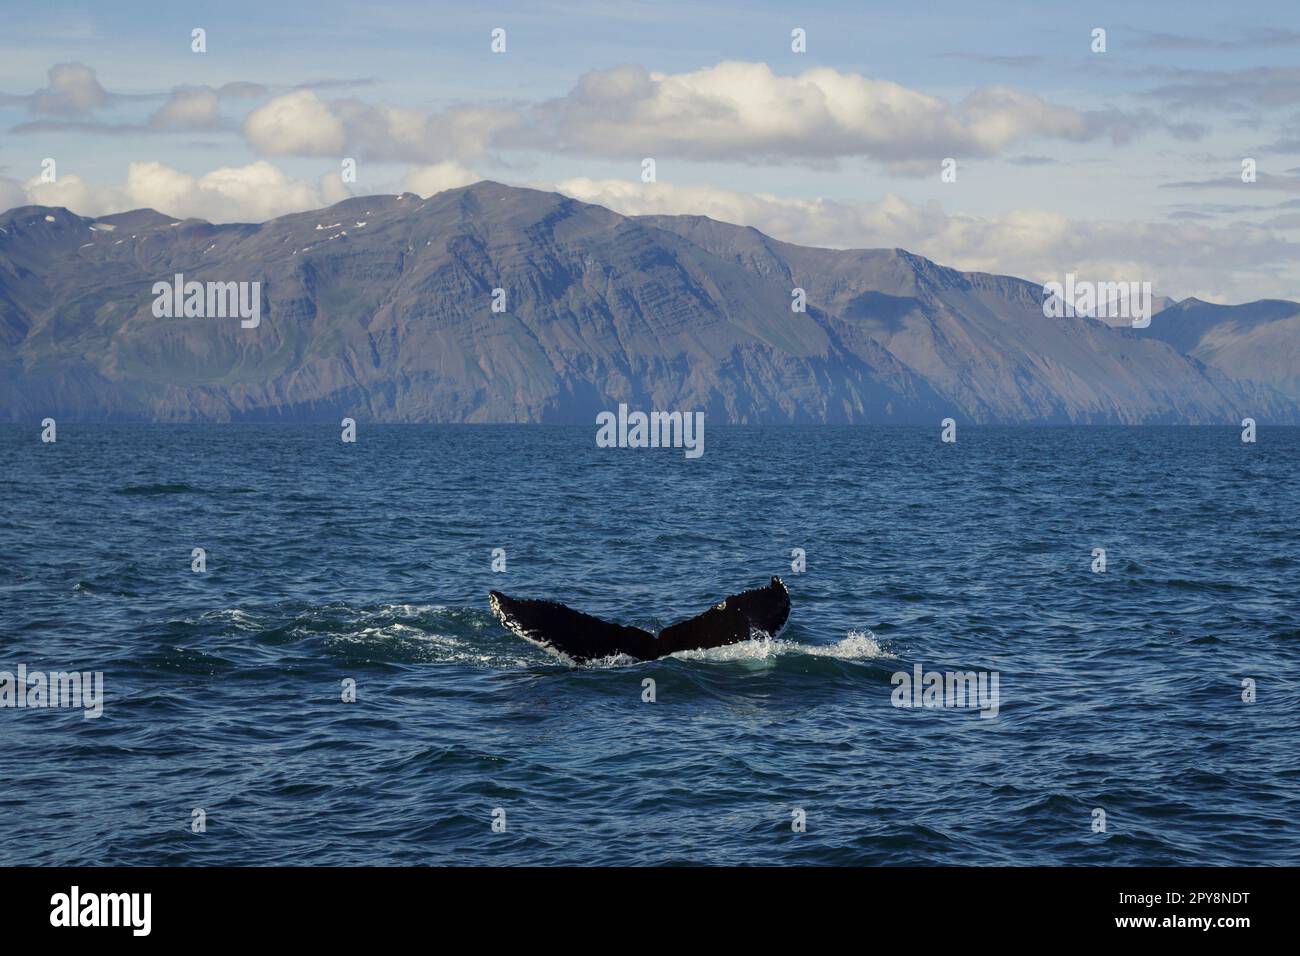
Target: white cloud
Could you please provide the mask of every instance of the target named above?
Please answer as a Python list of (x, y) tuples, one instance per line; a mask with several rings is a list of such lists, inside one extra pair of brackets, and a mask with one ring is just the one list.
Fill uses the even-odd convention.
[(338, 172), (330, 172), (322, 175), (317, 182), (317, 190), (320, 197), (320, 202), (306, 208), (317, 208), (321, 206), (330, 205), (352, 198), (353, 194), (345, 184)]
[(0, 211), (4, 211), (9, 209), (27, 204), (26, 190), (19, 182), (10, 178), (0, 176)]
[(217, 92), (207, 88), (177, 89), (162, 106), (150, 117), (149, 126), (156, 129), (205, 129), (215, 127), (219, 120), (219, 96)]
[[(586, 73), (566, 96), (532, 105), (459, 107), (432, 113), (345, 100), (326, 102), (306, 90), (279, 96), (251, 114), (245, 124), (246, 139), (262, 155), (353, 155), (426, 164), (448, 161), (474, 162), (493, 150), (529, 149), (607, 157), (673, 156), (703, 160), (778, 161), (823, 164), (844, 157), (869, 157), (905, 170), (918, 161), (932, 164), (944, 156), (988, 156), (1034, 136), (1080, 142), (1106, 136), (1124, 142), (1148, 128), (1164, 126), (1150, 117), (1110, 111), (1085, 112), (1049, 103), (1037, 95), (1001, 86), (978, 88), (956, 104), (889, 81), (819, 67), (794, 76), (778, 75), (766, 63), (729, 61), (689, 73), (665, 74), (629, 66)], [(1179, 136), (1196, 135), (1184, 127), (1165, 127)]]
[(587, 73), (567, 96), (542, 105), (537, 112), (547, 120), (543, 128), (557, 146), (593, 154), (613, 156), (666, 154), (703, 159), (827, 158), (860, 154), (887, 161), (925, 158), (934, 160), (950, 154), (988, 155), (1032, 134), (1082, 141), (1099, 133), (1081, 112), (1050, 104), (1034, 95), (1001, 87), (978, 90), (957, 105), (893, 82), (818, 67), (794, 76), (778, 75), (765, 63), (728, 61), (690, 73), (662, 74), (631, 67)]
[(309, 90), (300, 90), (277, 97), (249, 114), (244, 123), (244, 134), (249, 143), (262, 155), (293, 155), (320, 156), (339, 155), (344, 148), (345, 140), (343, 123), (315, 93)]
[(402, 188), (426, 198), (444, 190), (468, 185), (483, 178), (471, 170), (455, 162), (449, 161), (432, 165), (410, 168), (403, 179)]
[(41, 183), (37, 177), (27, 183), (27, 201), (34, 204), (66, 207), (79, 214), (94, 217), (146, 206), (179, 218), (200, 218), (215, 222), (248, 221), (259, 222), (285, 214), (318, 208), (349, 197), (337, 173), (327, 174), (314, 184), (295, 179), (264, 160), (241, 167), (220, 167), (198, 178), (156, 162), (131, 163), (122, 186), (92, 186), (73, 174), (61, 176), (57, 183)]
[(62, 206), (82, 215), (93, 216), (134, 208), (128, 204), (126, 193), (120, 188), (99, 186), (88, 183), (75, 174), (62, 174), (55, 183), (43, 182), (37, 176), (26, 182), (26, 203), (35, 205)]
[(62, 63), (51, 67), (48, 72), (49, 82), (47, 87), (34, 93), (30, 98), (29, 107), (33, 113), (63, 116), (83, 116), (107, 105), (110, 100), (109, 94), (98, 81), (94, 69), (79, 63)]
[(352, 99), (325, 102), (308, 89), (277, 96), (245, 119), (244, 134), (249, 144), (262, 155), (336, 156), (344, 154), (382, 161), (394, 160), (423, 164), (475, 159), (483, 156), (498, 133), (519, 121), (507, 111), (490, 108), (463, 107), (432, 114), (413, 109), (371, 105)]

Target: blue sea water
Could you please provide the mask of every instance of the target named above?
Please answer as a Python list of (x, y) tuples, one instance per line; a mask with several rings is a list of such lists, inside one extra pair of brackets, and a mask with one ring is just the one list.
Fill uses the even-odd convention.
[[(355, 446), (330, 426), (59, 426), (57, 444), (41, 444), (38, 428), (0, 428), (0, 669), (103, 671), (106, 702), (98, 720), (71, 709), (0, 709), (0, 864), (1300, 864), (1300, 598), (1296, 597), (1299, 429), (1262, 429), (1254, 446), (1228, 428), (962, 428), (954, 445), (929, 428), (709, 427), (704, 458), (688, 461), (680, 450), (596, 449), (592, 426), (379, 427), (362, 422)], [(788, 582), (794, 611), (781, 638), (652, 662), (570, 666), (504, 631), (487, 609), (487, 590), (554, 599), (626, 623), (658, 628), (775, 574)], [(893, 707), (892, 674), (924, 668), (998, 673), (1000, 711)], [(190, 570), (194, 547), (207, 549), (207, 572)], [(1106, 573), (1092, 572), (1094, 547), (1107, 550)], [(806, 572), (791, 571), (793, 548), (806, 549)], [(207, 832), (191, 832), (194, 809), (206, 812)], [(342, 702), (343, 680), (356, 680), (357, 701)], [(506, 550), (506, 572), (491, 570), (495, 548)], [(1243, 678), (1255, 680), (1257, 700), (1243, 702)], [(791, 829), (794, 810), (806, 813), (806, 833)], [(642, 701), (644, 679), (655, 680), (655, 702)]]

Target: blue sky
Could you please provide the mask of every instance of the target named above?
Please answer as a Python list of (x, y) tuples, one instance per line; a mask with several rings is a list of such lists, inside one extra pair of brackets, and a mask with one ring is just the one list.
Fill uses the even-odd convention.
[[(832, 246), (902, 246), (950, 265), (1049, 280), (1069, 271), (1101, 279), (1151, 280), (1161, 293), (1228, 301), (1300, 295), (1300, 9), (1294, 4), (980, 2), (976, 3), (701, 3), (359, 4), (327, 3), (113, 4), (49, 3), (9, 14), (0, 37), (0, 206), (40, 202), (95, 216), (139, 205), (216, 220), (258, 219), (336, 201), (349, 193), (438, 190), (481, 178), (552, 188), (626, 212), (699, 213), (752, 225), (789, 241)], [(357, 182), (344, 185), (338, 174), (342, 157), (357, 159)], [(506, 29), (506, 53), (490, 52), (490, 30)], [(207, 30), (207, 53), (190, 51), (194, 27)], [(657, 182), (641, 182), (641, 159), (655, 158)], [(807, 53), (791, 52), (790, 30), (807, 33)], [(1241, 161), (1256, 160), (1257, 181), (1241, 183)], [(1106, 29), (1106, 52), (1089, 49), (1096, 26)], [(955, 158), (956, 182), (941, 181), (940, 163)], [(56, 181), (39, 180), (46, 158), (56, 161)]]

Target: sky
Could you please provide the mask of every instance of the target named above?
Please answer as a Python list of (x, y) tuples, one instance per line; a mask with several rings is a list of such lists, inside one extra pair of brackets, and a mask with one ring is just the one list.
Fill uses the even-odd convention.
[[(423, 196), (483, 179), (550, 189), (624, 213), (694, 214), (749, 225), (788, 242), (841, 248), (900, 247), (957, 268), (1050, 280), (1151, 281), (1157, 295), (1225, 302), (1300, 297), (1300, 3), (1002, 1), (700, 2), (360, 3), (335, 0), (203, 3), (45, 3), (0, 10), (0, 210), (27, 204), (62, 206), (91, 217), (142, 207), (216, 222), (259, 221), (365, 194), (411, 191)], [(644, 160), (654, 159), (654, 182), (643, 182)], [(806, 38), (803, 52), (792, 50), (796, 28)], [(504, 31), (504, 52), (492, 50), (497, 29)]]

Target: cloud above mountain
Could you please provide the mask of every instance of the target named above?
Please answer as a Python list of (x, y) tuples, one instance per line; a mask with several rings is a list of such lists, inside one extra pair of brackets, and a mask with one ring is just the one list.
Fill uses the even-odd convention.
[(670, 75), (631, 65), (589, 72), (565, 95), (533, 104), (462, 106), (431, 112), (369, 104), (353, 99), (326, 101), (310, 91), (297, 91), (276, 97), (250, 114), (242, 127), (247, 142), (262, 155), (356, 155), (409, 162), (476, 161), (494, 151), (520, 149), (611, 158), (674, 157), (702, 160), (728, 159), (746, 162), (824, 163), (850, 157), (866, 157), (887, 164), (932, 163), (946, 156), (990, 156), (1035, 137), (1078, 143), (1102, 139), (1121, 144), (1155, 128), (1187, 140), (1201, 135), (1196, 123), (1163, 124), (1149, 114), (1109, 109), (1083, 111), (1052, 103), (1035, 94), (1004, 86), (982, 87), (953, 102), (892, 82), (827, 68), (815, 68), (793, 75), (777, 74), (767, 63), (728, 61), (703, 69)]
[[(286, 97), (292, 105), (294, 94), (345, 87), (365, 86), (370, 80), (323, 80), (286, 87), (273, 87), (249, 81), (235, 80), (215, 86), (187, 85), (161, 91), (138, 93), (111, 92), (99, 80), (94, 68), (79, 62), (57, 64), (48, 69), (48, 85), (29, 94), (0, 94), (0, 105), (20, 105), (35, 119), (12, 126), (10, 133), (77, 132), (95, 135), (118, 135), (145, 132), (189, 131), (211, 129), (227, 126), (234, 131), (238, 124), (224, 122), (219, 113), (220, 103), (270, 97)], [(153, 102), (161, 103), (144, 122), (95, 118), (125, 105)]]
[[(777, 75), (767, 63), (729, 61), (689, 73), (663, 74), (633, 66), (587, 73), (567, 96), (539, 105), (528, 113), (530, 136), (540, 146), (612, 157), (665, 154), (698, 159), (738, 158), (771, 161), (825, 160), (861, 155), (886, 162), (998, 154), (1008, 146), (1035, 137), (1081, 142), (1102, 138), (1124, 143), (1151, 126), (1150, 119), (1113, 110), (1082, 111), (1052, 103), (1037, 95), (1005, 86), (979, 87), (955, 103), (896, 83), (828, 68), (816, 68), (794, 75)], [(1178, 128), (1179, 135), (1195, 136), (1194, 127)]]
[[(725, 61), (697, 70), (667, 74), (635, 65), (588, 71), (562, 96), (531, 102), (460, 104), (432, 110), (321, 96), (336, 83), (325, 82), (278, 89), (238, 80), (218, 88), (197, 86), (126, 96), (107, 91), (89, 65), (65, 62), (50, 69), (48, 85), (30, 95), (5, 97), (8, 102), (22, 102), (36, 119), (13, 127), (15, 133), (67, 130), (106, 134), (221, 128), (221, 101), (255, 96), (266, 100), (230, 124), (260, 156), (347, 156), (430, 165), (448, 161), (473, 162), (514, 149), (608, 158), (676, 157), (681, 159), (823, 165), (851, 157), (871, 159), (905, 175), (945, 157), (997, 156), (1010, 147), (1038, 139), (1078, 143), (1103, 140), (1121, 145), (1155, 129), (1182, 139), (1197, 139), (1204, 130), (1192, 122), (1165, 123), (1151, 113), (1112, 108), (1081, 110), (1005, 85), (982, 86), (953, 101), (893, 82), (825, 66), (783, 75), (764, 62)], [(162, 103), (145, 122), (105, 122), (94, 115), (124, 101), (153, 99)]]
[(29, 204), (66, 207), (82, 215), (97, 216), (139, 208), (152, 208), (178, 218), (200, 218), (215, 222), (260, 221), (293, 212), (324, 206), (346, 199), (350, 194), (337, 174), (324, 175), (315, 183), (293, 178), (269, 162), (260, 160), (242, 167), (221, 167), (197, 177), (156, 162), (130, 163), (124, 183), (108, 186), (89, 183), (74, 174), (61, 175), (56, 182), (42, 182), (38, 176), (22, 185), (11, 179), (0, 178), (0, 203), (7, 207)]
[(370, 105), (351, 98), (326, 102), (315, 91), (303, 89), (277, 96), (250, 113), (243, 123), (244, 139), (262, 156), (289, 156), (336, 157), (345, 155), (368, 159), (431, 164), (453, 160), (471, 161), (483, 157), (494, 145), (497, 136), (520, 121), (508, 111), (489, 108), (464, 107), (429, 114), (413, 109)]

